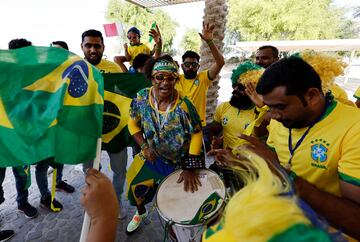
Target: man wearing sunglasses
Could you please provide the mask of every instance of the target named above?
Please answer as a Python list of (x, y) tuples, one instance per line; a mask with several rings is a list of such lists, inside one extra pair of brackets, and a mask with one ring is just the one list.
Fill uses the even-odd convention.
[(215, 26), (203, 23), (203, 28), (202, 33), (199, 33), (200, 37), (207, 43), (210, 49), (215, 61), (209, 68), (198, 73), (199, 67), (200, 56), (196, 52), (190, 51), (186, 51), (182, 57), (182, 62), (181, 66), (183, 73), (180, 78), (175, 87), (179, 92), (182, 96), (186, 96), (192, 101), (198, 112), (202, 122), (202, 126), (206, 126), (206, 96), (208, 88), (211, 82), (219, 73), (224, 64), (225, 64), (223, 55), (216, 46), (213, 41), (213, 32)]

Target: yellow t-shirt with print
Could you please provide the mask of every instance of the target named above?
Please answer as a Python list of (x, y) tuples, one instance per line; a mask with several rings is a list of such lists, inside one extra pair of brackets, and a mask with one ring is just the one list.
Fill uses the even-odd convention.
[[(314, 125), (294, 153), (291, 164), (291, 170), (301, 177), (314, 185), (321, 190), (339, 196), (340, 194), (339, 179), (360, 187), (360, 147), (359, 143), (360, 137), (360, 111), (353, 107), (334, 101), (327, 111), (324, 118)], [(289, 160), (290, 154), (288, 146), (289, 130), (280, 123), (272, 119), (268, 128), (269, 132), (267, 144), (275, 149), (282, 166), (286, 166)], [(307, 128), (292, 129), (292, 147), (294, 148), (296, 144)]]
[(208, 76), (208, 69), (199, 73), (196, 78), (192, 79), (186, 79), (182, 73), (179, 80), (174, 87), (179, 91), (180, 95), (184, 97), (188, 97), (192, 102), (196, 108), (199, 114), (203, 126), (207, 125), (206, 124), (206, 100), (208, 88), (211, 82)]
[(146, 45), (142, 43), (138, 45), (130, 45), (128, 48), (128, 52), (131, 57), (130, 64), (131, 65), (132, 65), (134, 58), (139, 54), (146, 54), (150, 55), (151, 53), (151, 52), (150, 48)]
[(120, 66), (113, 62), (109, 61), (105, 59), (102, 59), (100, 63), (97, 65), (95, 67), (100, 70), (101, 73), (122, 73)]
[(360, 85), (356, 91), (353, 96), (358, 99), (360, 99)]
[(350, 100), (348, 98), (346, 91), (338, 85), (336, 84), (335, 84), (331, 86), (330, 90), (332, 93), (335, 99), (342, 103), (355, 107), (357, 105)]
[(255, 120), (256, 116), (255, 107), (247, 110), (240, 110), (232, 106), (231, 106), (229, 102), (224, 102), (219, 105), (216, 110), (214, 116), (214, 121), (222, 125), (223, 137), (224, 137), (223, 142), (223, 148), (229, 148), (233, 149), (236, 145), (240, 135), (244, 132), (245, 128), (253, 121)]

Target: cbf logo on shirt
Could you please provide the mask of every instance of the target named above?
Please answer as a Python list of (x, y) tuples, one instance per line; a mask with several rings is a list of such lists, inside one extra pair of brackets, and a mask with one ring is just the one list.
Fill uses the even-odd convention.
[(327, 160), (328, 156), (327, 154), (328, 150), (328, 148), (330, 145), (326, 140), (320, 139), (316, 139), (312, 141), (311, 142), (311, 157), (315, 163), (312, 163), (312, 166), (325, 169), (327, 168), (325, 164), (320, 164), (323, 163)]
[(197, 78), (194, 82), (195, 87), (196, 86), (199, 86), (199, 82), (200, 82)]
[(228, 118), (226, 117), (225, 116), (222, 120), (223, 127), (224, 126), (226, 126), (228, 122)]

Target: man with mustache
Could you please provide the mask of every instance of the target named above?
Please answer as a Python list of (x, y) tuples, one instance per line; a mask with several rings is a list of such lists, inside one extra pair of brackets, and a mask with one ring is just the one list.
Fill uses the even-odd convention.
[[(345, 233), (360, 240), (359, 226), (360, 206), (360, 148), (359, 144), (360, 130), (360, 112), (355, 108), (338, 102), (330, 95), (325, 95), (323, 91), (320, 76), (310, 65), (300, 58), (290, 57), (281, 60), (267, 68), (256, 87), (256, 91), (262, 95), (264, 104), (270, 108), (269, 112), (272, 119), (268, 128), (269, 134), (266, 145), (254, 137), (244, 136), (241, 137), (251, 143), (248, 147), (270, 163), (279, 164), (287, 170), (293, 182), (297, 195), (311, 206), (317, 213), (325, 218), (331, 226), (341, 229)], [(212, 152), (220, 161), (230, 157), (227, 150), (217, 150)]]
[(255, 56), (255, 63), (260, 66), (264, 68), (265, 68), (269, 67), (272, 63), (277, 62), (279, 59), (279, 52), (277, 48), (273, 46), (267, 45), (266, 46), (262, 46), (257, 49)]
[[(85, 31), (82, 35), (82, 41), (81, 46), (86, 60), (97, 68), (103, 73), (118, 73), (122, 72), (119, 66), (115, 63), (102, 58), (105, 47), (102, 34), (102, 32), (92, 29)], [(119, 204), (119, 219), (124, 219), (126, 216), (126, 212), (122, 205), (121, 198), (121, 194), (122, 194), (126, 176), (127, 156), (127, 149), (126, 147), (121, 150), (107, 150), (110, 159), (110, 163), (111, 169), (114, 172), (113, 177), (113, 184), (115, 189)], [(91, 162), (85, 163), (83, 167), (84, 172), (87, 168), (91, 168), (93, 165), (92, 160)]]
[[(238, 66), (233, 72), (231, 78), (233, 90), (232, 95), (229, 102), (221, 103), (216, 109), (213, 122), (208, 125), (209, 135), (208, 139), (211, 140), (211, 149), (217, 149), (222, 148), (231, 150), (239, 145), (240, 140), (239, 136), (244, 133), (245, 129), (259, 116), (260, 109), (263, 105), (261, 98), (257, 95), (254, 95), (255, 93), (254, 87), (264, 70), (265, 69), (249, 61), (245, 61)], [(218, 162), (209, 167), (221, 174), (225, 181), (227, 187), (231, 187), (235, 190), (240, 189), (242, 185), (236, 177), (236, 174), (226, 167), (222, 167)]]
[(225, 63), (224, 58), (216, 46), (213, 41), (213, 34), (214, 26), (207, 23), (208, 24), (203, 23), (203, 27), (202, 34), (199, 33), (200, 37), (207, 43), (210, 49), (215, 61), (210, 67), (209, 69), (198, 72), (200, 65), (199, 66), (200, 56), (196, 52), (190, 51), (186, 51), (182, 57), (182, 62), (181, 67), (184, 74), (180, 75), (180, 78), (175, 87), (179, 92), (181, 96), (189, 98), (192, 102), (196, 108), (198, 112), (202, 122), (202, 126), (206, 126), (206, 96), (208, 88), (211, 83), (220, 72), (221, 69)]

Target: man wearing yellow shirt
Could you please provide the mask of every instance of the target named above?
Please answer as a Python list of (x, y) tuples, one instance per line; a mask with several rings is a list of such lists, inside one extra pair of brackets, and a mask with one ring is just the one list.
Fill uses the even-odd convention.
[[(81, 46), (86, 60), (97, 68), (103, 73), (118, 73), (122, 72), (119, 66), (112, 62), (102, 58), (105, 46), (103, 41), (103, 37), (100, 31), (91, 29), (86, 31), (82, 34), (82, 41)], [(121, 219), (125, 218), (126, 213), (121, 205), (121, 195), (123, 191), (124, 184), (126, 176), (127, 156), (127, 147), (115, 153), (107, 151), (110, 159), (111, 170), (113, 171), (113, 184), (115, 189), (119, 204), (120, 212)], [(92, 162), (83, 164), (85, 169), (92, 167)]]
[[(233, 89), (232, 95), (229, 102), (221, 103), (216, 109), (213, 122), (207, 126), (208, 130), (208, 136), (206, 140), (211, 140), (211, 149), (215, 149), (222, 148), (231, 150), (239, 145), (240, 142), (242, 141), (239, 136), (244, 133), (247, 128), (251, 128), (251, 123), (255, 121), (259, 114), (259, 111), (256, 106), (260, 107), (263, 105), (262, 100), (255, 99), (249, 91), (249, 87), (254, 88), (264, 70), (262, 67), (257, 65), (250, 61), (245, 61), (236, 67), (232, 72), (231, 78)], [(224, 179), (226, 187), (230, 187), (234, 191), (239, 190), (243, 185), (239, 180), (237, 174), (227, 167), (223, 167), (217, 163), (210, 165), (210, 168), (218, 173)], [(205, 148), (209, 151), (209, 146)]]
[(206, 96), (208, 88), (212, 81), (219, 73), (224, 64), (224, 58), (216, 46), (213, 41), (213, 33), (214, 27), (204, 23), (203, 26), (202, 34), (199, 33), (200, 37), (207, 43), (210, 49), (215, 61), (210, 67), (209, 69), (202, 71), (198, 73), (199, 67), (200, 56), (196, 52), (190, 51), (186, 51), (182, 57), (182, 62), (181, 66), (183, 73), (180, 78), (175, 87), (183, 97), (188, 97), (192, 101), (198, 112), (202, 122), (202, 126), (206, 126)]
[(256, 90), (263, 98), (264, 104), (269, 107), (272, 120), (269, 127), (269, 135), (267, 143), (276, 153), (271, 152), (264, 144), (252, 137), (245, 136), (244, 138), (252, 143), (253, 150), (269, 161), (278, 162), (287, 169), (293, 178), (297, 195), (308, 203), (319, 214), (326, 218), (330, 224), (356, 239), (360, 239), (360, 186), (360, 113), (357, 109), (333, 100), (329, 95), (325, 96), (322, 91), (321, 81), (319, 76), (312, 67), (300, 58), (290, 57), (273, 64), (265, 71), (258, 84)]
[(358, 88), (354, 94), (354, 97), (357, 99), (355, 104), (356, 104), (357, 107), (360, 108), (360, 87), (358, 87)]
[[(262, 67), (250, 61), (245, 61), (236, 67), (232, 72), (231, 78), (233, 90), (232, 95), (229, 102), (225, 102), (220, 104), (215, 111), (214, 120), (209, 126), (210, 134), (211, 136), (218, 136), (222, 131), (223, 141), (223, 148), (232, 149), (238, 145), (240, 140), (239, 136), (243, 133), (250, 123), (254, 121), (259, 113), (255, 106), (263, 106), (262, 100), (259, 100), (248, 94), (250, 86), (254, 89), (254, 86), (258, 81), (264, 70)], [(218, 144), (220, 140), (218, 138), (214, 138), (212, 144), (212, 148), (219, 148)]]

